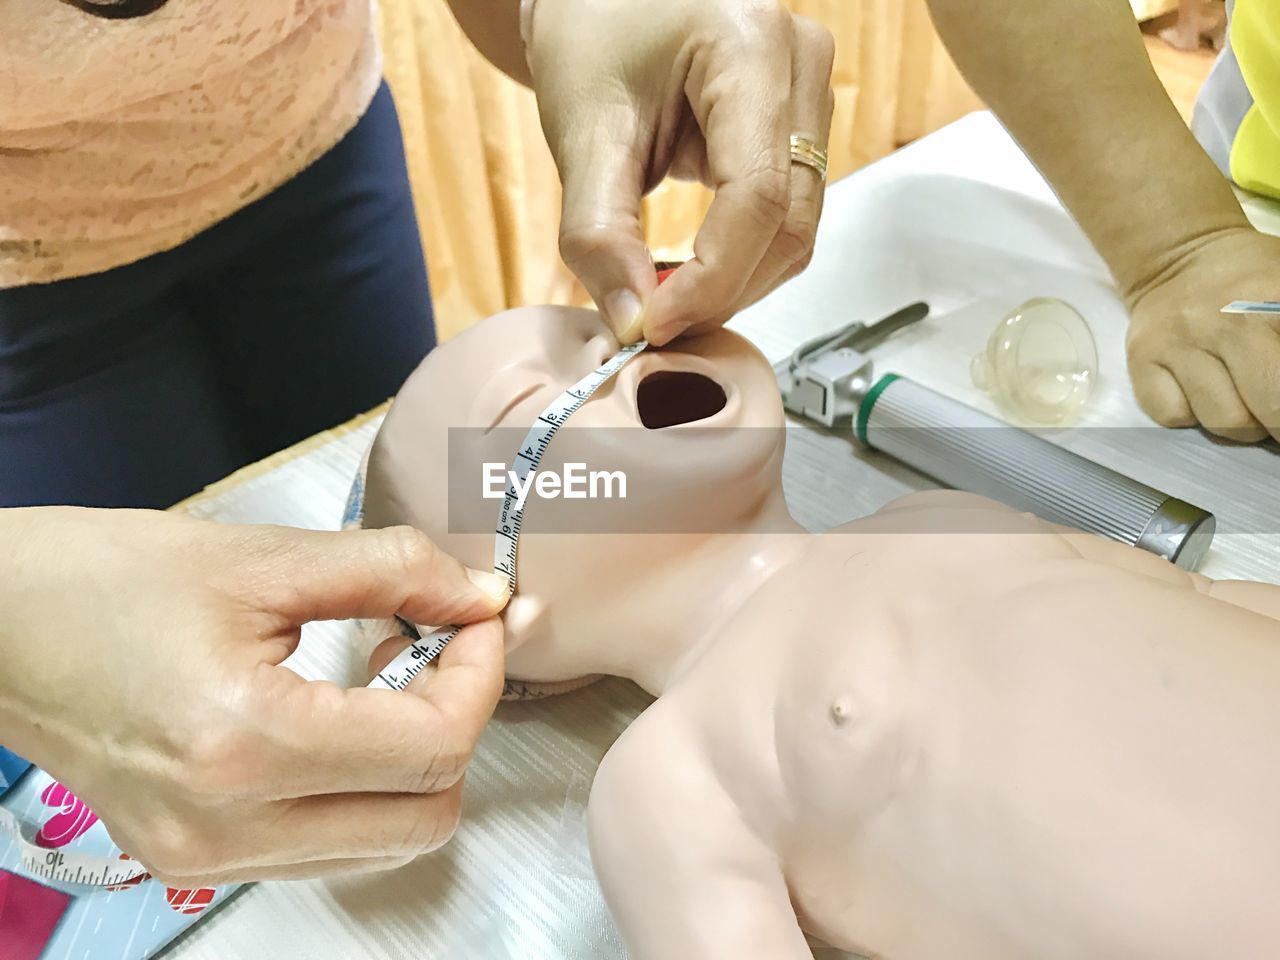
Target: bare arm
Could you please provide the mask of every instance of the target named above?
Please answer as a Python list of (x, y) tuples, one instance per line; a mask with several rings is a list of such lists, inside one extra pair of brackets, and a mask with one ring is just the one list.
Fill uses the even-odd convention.
[(714, 774), (710, 764), (690, 745), (691, 731), (659, 703), (631, 727), (607, 755), (595, 780), (589, 806), (590, 847), (595, 871), (630, 956), (636, 960), (671, 960), (678, 957), (710, 960), (811, 960), (811, 953), (798, 926), (776, 854), (743, 821), (739, 809)]
[(1137, 401), (1156, 422), (1169, 427), (1200, 426), (1240, 442), (1280, 436), (1280, 410), (1275, 401), (1280, 355), (1280, 319), (1220, 315), (1219, 309), (1230, 300), (1269, 299), (1280, 280), (1280, 240), (1252, 230), (1225, 180), (1185, 127), (1154, 74), (1127, 2), (1120, 0), (929, 0), (937, 27), (965, 75), (1037, 165), (1110, 266), (1132, 315), (1127, 340), (1128, 365)]
[(1123, 0), (980, 0), (928, 0), (937, 28), (963, 73), (1043, 173), (1111, 267), (1122, 287), (1130, 293), (1155, 279), (1189, 245), (1206, 236), (1248, 224), (1225, 179), (1197, 144), (1168, 98), (1150, 64), (1128, 3)]

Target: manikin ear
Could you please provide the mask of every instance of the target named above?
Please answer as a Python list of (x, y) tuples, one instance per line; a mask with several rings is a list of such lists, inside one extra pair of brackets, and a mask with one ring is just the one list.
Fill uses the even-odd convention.
[(506, 655), (532, 640), (536, 640), (545, 634), (548, 626), (547, 609), (545, 602), (536, 596), (526, 595), (516, 595), (510, 599), (502, 614), (505, 631), (504, 647)]

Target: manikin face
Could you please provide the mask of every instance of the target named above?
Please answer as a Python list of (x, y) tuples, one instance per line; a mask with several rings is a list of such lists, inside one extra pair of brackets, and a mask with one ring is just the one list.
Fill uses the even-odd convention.
[[(782, 509), (780, 471), (784, 434), (781, 404), (773, 373), (766, 360), (740, 336), (724, 331), (638, 355), (576, 412), (552, 440), (539, 471), (567, 478), (566, 464), (585, 464), (579, 475), (595, 472), (626, 475), (625, 500), (615, 478), (610, 497), (602, 481), (593, 500), (529, 496), (518, 556), (518, 594), (554, 616), (556, 633), (599, 620), (611, 598), (641, 590), (655, 572), (668, 573), (700, 539), (749, 528), (754, 519)], [(396, 398), (371, 452), (366, 497), (366, 524), (376, 527), (407, 523), (426, 533), (442, 548), (470, 566), (488, 570), (493, 564), (494, 526), (502, 500), (483, 498), (486, 485), (495, 493), (529, 425), (564, 390), (612, 356), (620, 346), (593, 310), (532, 306), (491, 317), (434, 351), (408, 380)]]

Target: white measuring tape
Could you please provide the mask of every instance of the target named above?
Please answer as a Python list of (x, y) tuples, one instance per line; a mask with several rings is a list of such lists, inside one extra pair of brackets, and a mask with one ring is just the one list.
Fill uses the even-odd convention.
[[(613, 357), (558, 396), (536, 419), (517, 451), (495, 528), (494, 571), (507, 577), (511, 593), (515, 591), (518, 546), (525, 505), (520, 505), (516, 483), (522, 484), (538, 466), (558, 428), (602, 386), (648, 345), (644, 340), (622, 348)], [(10, 833), (19, 847), (21, 865), (24, 872), (51, 882), (74, 885), (114, 886), (144, 875), (146, 868), (136, 861), (39, 846), (27, 837), (25, 825), (14, 815), (0, 806), (0, 833)], [(375, 676), (369, 687), (402, 691), (464, 627), (450, 624), (414, 641)]]
[(52, 882), (72, 885), (111, 886), (122, 884), (139, 877), (148, 871), (137, 861), (70, 850), (46, 848), (35, 843), (27, 835), (28, 828), (12, 813), (0, 806), (0, 833), (9, 833), (18, 845), (20, 865), (24, 873)]
[[(604, 364), (563, 392), (538, 416), (517, 450), (495, 529), (494, 571), (507, 577), (511, 593), (516, 589), (517, 551), (525, 505), (520, 504), (517, 483), (523, 485), (529, 474), (537, 468), (551, 440), (562, 424), (602, 386), (648, 345), (644, 340), (620, 349)], [(436, 630), (414, 641), (375, 676), (369, 687), (403, 690), (444, 648), (461, 630), (462, 626), (450, 625)]]

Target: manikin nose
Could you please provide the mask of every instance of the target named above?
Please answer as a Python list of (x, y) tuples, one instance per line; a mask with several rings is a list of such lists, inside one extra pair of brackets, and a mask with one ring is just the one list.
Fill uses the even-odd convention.
[(619, 349), (619, 344), (617, 340), (612, 334), (602, 332), (591, 337), (584, 345), (584, 350), (590, 359), (590, 368), (593, 369), (600, 366), (610, 359)]

